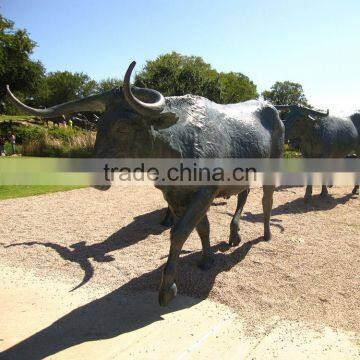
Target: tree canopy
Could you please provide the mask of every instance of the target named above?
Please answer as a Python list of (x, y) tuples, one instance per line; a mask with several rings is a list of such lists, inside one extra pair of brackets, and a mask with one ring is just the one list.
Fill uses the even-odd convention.
[(96, 86), (96, 92), (100, 92), (99, 93), (107, 91), (112, 89), (116, 87), (121, 87), (123, 84), (123, 80), (122, 80), (118, 78), (113, 78), (109, 77), (98, 82)]
[(309, 106), (306, 98), (301, 84), (288, 81), (282, 82), (276, 82), (270, 89), (263, 92), (262, 95), (264, 99), (269, 101), (275, 105), (298, 105)]
[(67, 71), (57, 71), (48, 73), (42, 84), (42, 88), (39, 94), (39, 96), (36, 102), (43, 106), (52, 106), (54, 105), (90, 95), (94, 93), (97, 85), (97, 83), (84, 73), (74, 73)]
[(136, 75), (135, 81), (135, 85), (141, 87), (146, 87), (155, 89), (159, 91), (165, 96), (173, 96), (182, 95), (190, 93), (205, 96), (211, 98), (215, 97), (219, 98), (218, 76), (217, 72), (211, 68), (209, 64), (205, 63), (201, 57), (189, 56), (184, 56), (175, 52), (162, 55), (154, 60), (147, 61), (146, 65), (142, 71)]
[(258, 97), (256, 86), (248, 77), (240, 73), (232, 72), (227, 73), (220, 73), (220, 103), (228, 104), (229, 103), (235, 103), (248, 100), (253, 99)]
[(0, 101), (5, 108), (5, 87), (8, 83), (15, 92), (19, 92), (26, 96), (33, 96), (37, 91), (44, 76), (45, 70), (41, 62), (33, 60), (29, 58), (37, 44), (31, 40), (27, 31), (23, 29), (15, 29), (13, 22), (5, 18), (0, 13)]
[(146, 87), (155, 89), (159, 91), (165, 96), (175, 96), (189, 94), (199, 95), (220, 103), (238, 102), (257, 97), (256, 86), (244, 75), (240, 73), (219, 73), (214, 69), (200, 57), (192, 56), (186, 56), (173, 52), (167, 54), (161, 55), (154, 60), (147, 61), (144, 69), (137, 74), (135, 78), (135, 85), (141, 87)]

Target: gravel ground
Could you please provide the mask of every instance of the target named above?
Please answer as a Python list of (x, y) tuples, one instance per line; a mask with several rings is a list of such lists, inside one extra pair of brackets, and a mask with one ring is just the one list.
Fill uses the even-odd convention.
[[(321, 199), (318, 195), (314, 196), (312, 205), (304, 205), (303, 200), (304, 188), (284, 188), (275, 192), (272, 222), (273, 239), (269, 242), (262, 241), (261, 189), (252, 189), (244, 209), (241, 224), (242, 243), (237, 248), (228, 248), (229, 224), (236, 205), (236, 197), (225, 201), (216, 200), (209, 213), (211, 228), (211, 242), (216, 254), (215, 267), (205, 273), (195, 266), (200, 257), (200, 241), (194, 231), (185, 244), (179, 267), (178, 290), (182, 294), (200, 298), (209, 298), (228, 305), (242, 317), (249, 327), (253, 328), (275, 316), (292, 321), (303, 321), (360, 332), (360, 220), (360, 199), (349, 196), (351, 188), (331, 188), (331, 198)], [(6, 266), (33, 270), (41, 278), (67, 281), (70, 290), (77, 287), (120, 288), (124, 290), (156, 290), (161, 276), (161, 268), (166, 260), (169, 246), (169, 231), (158, 224), (165, 212), (165, 203), (160, 192), (152, 187), (115, 187), (105, 192), (90, 188), (26, 198), (1, 201), (0, 224), (0, 262)]]

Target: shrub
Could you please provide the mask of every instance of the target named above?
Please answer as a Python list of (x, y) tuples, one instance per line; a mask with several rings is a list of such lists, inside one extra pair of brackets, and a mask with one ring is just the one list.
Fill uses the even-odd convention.
[[(34, 123), (29, 123), (22, 121), (10, 121), (0, 121), (0, 135), (8, 139), (8, 133), (16, 133), (16, 138), (17, 152), (27, 156), (40, 156), (63, 157), (91, 157), (95, 141), (96, 133), (90, 131), (77, 128), (63, 127), (46, 128)], [(12, 154), (11, 148), (11, 144), (7, 144), (6, 152)]]
[(285, 144), (284, 149), (284, 158), (301, 158), (302, 156), (301, 152), (296, 149), (295, 149), (288, 145), (290, 144)]
[(44, 137), (46, 133), (46, 129), (42, 127), (38, 126), (16, 126), (14, 130), (15, 135), (16, 133), (17, 143), (22, 143), (27, 141), (39, 139)]
[(92, 156), (96, 135), (96, 133), (87, 131), (77, 131), (73, 129), (60, 128), (50, 130), (43, 135), (36, 138), (31, 138), (23, 143), (22, 151), (23, 155), (29, 156), (52, 157), (88, 157)]
[(27, 140), (36, 139), (43, 136), (46, 132), (46, 129), (40, 126), (37, 126), (25, 124), (19, 121), (15, 121), (9, 120), (11, 121), (2, 121), (0, 124), (0, 135), (7, 138), (9, 133), (16, 133), (16, 140), (17, 144), (21, 144)]

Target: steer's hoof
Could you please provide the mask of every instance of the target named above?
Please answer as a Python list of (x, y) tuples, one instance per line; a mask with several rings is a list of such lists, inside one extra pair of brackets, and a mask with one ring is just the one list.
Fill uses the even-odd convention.
[(161, 289), (159, 293), (159, 298), (158, 298), (160, 306), (165, 306), (169, 304), (176, 295), (177, 293), (177, 287), (175, 283), (174, 283), (167, 289)]
[(94, 188), (101, 191), (106, 191), (112, 186), (110, 185), (94, 185), (93, 188)]
[(263, 237), (264, 239), (264, 241), (270, 241), (272, 237), (271, 232), (265, 232)]
[(229, 243), (230, 246), (238, 246), (240, 244), (241, 240), (241, 236), (236, 232), (237, 233), (232, 233), (230, 234)]
[(353, 195), (359, 195), (360, 193), (359, 188), (354, 188), (352, 192)]
[(198, 264), (198, 267), (202, 270), (208, 270), (212, 267), (213, 267), (215, 259), (211, 256), (205, 256), (207, 257), (203, 257)]

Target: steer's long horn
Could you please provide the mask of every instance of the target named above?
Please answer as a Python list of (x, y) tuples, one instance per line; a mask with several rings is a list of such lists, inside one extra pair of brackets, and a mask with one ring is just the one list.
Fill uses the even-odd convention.
[(130, 84), (130, 78), (133, 70), (137, 62), (133, 61), (128, 68), (125, 75), (124, 79), (123, 90), (124, 96), (128, 104), (137, 112), (142, 115), (147, 116), (157, 116), (163, 111), (165, 104), (165, 99), (163, 95), (159, 92), (153, 89), (137, 88), (135, 87), (133, 88), (134, 92), (149, 99), (154, 101), (150, 103), (146, 103), (141, 101), (135, 97), (132, 91)]
[(64, 103), (45, 109), (39, 109), (33, 108), (22, 103), (10, 90), (9, 86), (7, 84), (6, 89), (8, 94), (12, 102), (21, 110), (27, 113), (43, 117), (48, 118), (61, 115), (74, 113), (82, 111), (101, 111), (105, 110), (107, 102), (110, 92), (106, 92), (96, 95), (91, 96), (78, 100), (68, 102)]
[(325, 117), (329, 115), (329, 110), (328, 108), (327, 112), (320, 111), (311, 109), (306, 107), (301, 106), (301, 109), (306, 111), (307, 113), (312, 115)]
[(329, 115), (329, 108), (326, 113), (321, 111), (310, 109), (310, 108), (298, 105), (275, 105), (275, 108), (278, 110), (284, 110), (297, 108), (311, 115), (320, 116), (324, 117)]

